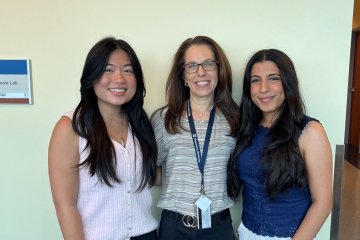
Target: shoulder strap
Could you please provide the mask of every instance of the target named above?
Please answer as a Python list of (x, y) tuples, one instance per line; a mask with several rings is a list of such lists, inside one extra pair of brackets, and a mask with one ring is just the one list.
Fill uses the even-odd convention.
[(306, 115), (305, 114), (301, 125), (302, 129), (300, 130), (303, 131), (307, 124), (311, 121), (315, 121), (319, 122), (320, 121), (316, 119), (308, 116)]

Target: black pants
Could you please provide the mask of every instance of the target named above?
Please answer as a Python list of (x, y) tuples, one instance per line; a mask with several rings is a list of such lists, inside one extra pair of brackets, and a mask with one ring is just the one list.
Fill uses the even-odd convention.
[(160, 224), (159, 231), (159, 240), (234, 240), (234, 231), (232, 225), (232, 221), (229, 209), (227, 209), (222, 212), (223, 213), (212, 215), (212, 227), (207, 229), (202, 229), (200, 230), (196, 228), (186, 227), (183, 222), (182, 215), (172, 211), (164, 210), (162, 211)]
[(157, 231), (155, 229), (154, 231), (138, 236), (129, 238), (132, 240), (158, 240), (157, 233)]

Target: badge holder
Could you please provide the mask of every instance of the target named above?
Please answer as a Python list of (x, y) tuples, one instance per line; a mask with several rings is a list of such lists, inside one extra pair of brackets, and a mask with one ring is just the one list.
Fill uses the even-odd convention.
[(197, 213), (198, 229), (202, 229), (211, 228), (211, 203), (213, 202), (204, 195), (201, 195), (199, 199), (195, 202)]

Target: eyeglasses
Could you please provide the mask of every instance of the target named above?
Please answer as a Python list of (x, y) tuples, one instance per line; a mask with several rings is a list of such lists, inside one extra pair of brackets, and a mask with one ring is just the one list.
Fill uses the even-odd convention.
[(217, 61), (213, 60), (207, 60), (200, 64), (196, 63), (189, 63), (184, 65), (184, 68), (187, 73), (195, 73), (197, 72), (200, 65), (201, 65), (204, 71), (211, 71), (215, 70), (215, 69), (217, 65)]

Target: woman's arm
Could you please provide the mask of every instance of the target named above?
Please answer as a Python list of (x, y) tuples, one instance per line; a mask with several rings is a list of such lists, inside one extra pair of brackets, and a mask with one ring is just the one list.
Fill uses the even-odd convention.
[(63, 236), (65, 240), (83, 240), (84, 238), (83, 228), (80, 216), (77, 207), (77, 200), (79, 184), (79, 171), (77, 165), (79, 162), (79, 137), (73, 130), (71, 123), (71, 119), (67, 117), (64, 117), (59, 120), (54, 129), (50, 141), (48, 153), (48, 168), (52, 195), (58, 219)]
[(313, 240), (316, 235), (332, 210), (332, 176), (333, 172), (332, 167), (332, 153), (329, 141), (324, 129), (320, 123), (313, 121), (311, 121), (306, 127), (299, 140), (299, 145), (305, 160), (308, 177), (308, 181), (312, 199), (312, 203), (305, 216), (299, 228), (293, 238), (294, 240), (299, 239), (304, 240), (309, 239)]

